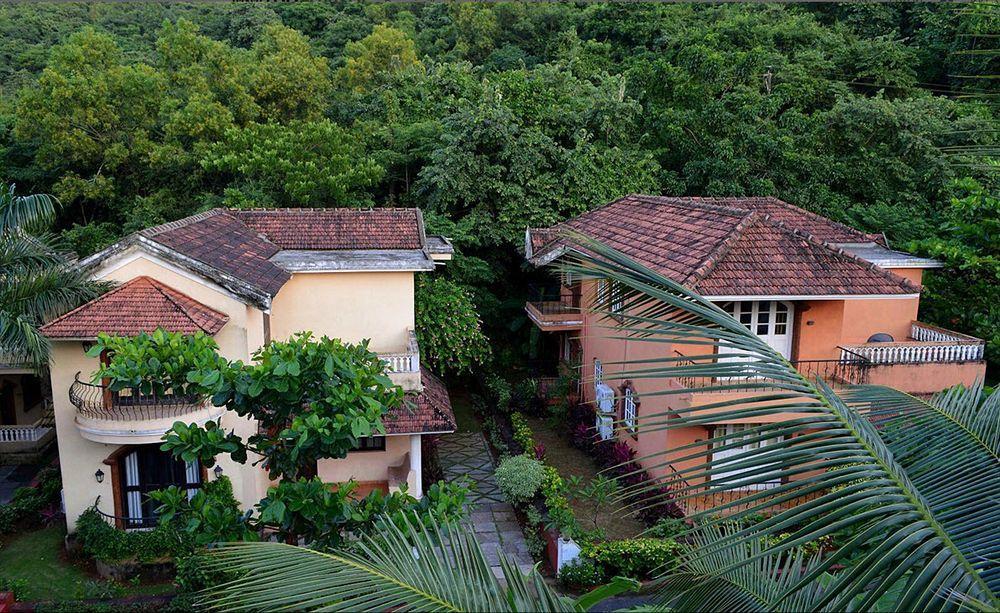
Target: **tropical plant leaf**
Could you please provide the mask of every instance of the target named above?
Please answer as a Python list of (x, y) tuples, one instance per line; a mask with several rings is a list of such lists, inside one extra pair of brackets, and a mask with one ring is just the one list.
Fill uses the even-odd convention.
[[(605, 280), (611, 291), (598, 292), (592, 311), (612, 336), (628, 340), (645, 359), (604, 364), (604, 379), (642, 381), (642, 399), (665, 398), (669, 410), (645, 411), (639, 417), (638, 434), (719, 423), (751, 423), (746, 431), (716, 434), (704, 440), (670, 447), (641, 459), (644, 466), (668, 472), (665, 478), (623, 489), (623, 500), (633, 505), (648, 506), (709, 496), (719, 500), (713, 507), (690, 516), (706, 527), (768, 511), (772, 517), (723, 535), (718, 542), (693, 552), (693, 558), (703, 557), (768, 536), (790, 533), (779, 545), (756, 556), (775, 555), (832, 534), (853, 534), (845, 544), (818, 564), (767, 606), (777, 608), (840, 561), (852, 559), (851, 568), (837, 573), (815, 606), (844, 609), (863, 593), (867, 603), (877, 601), (903, 578), (907, 584), (900, 600), (910, 610), (942, 605), (944, 591), (955, 590), (990, 602), (996, 597), (951, 535), (870, 422), (846, 404), (825, 383), (804, 378), (785, 358), (715, 305), (668, 278), (591, 239), (574, 234), (576, 249), (563, 268), (575, 276)], [(754, 555), (719, 570), (724, 573), (754, 562)], [(692, 391), (689, 380), (700, 377), (701, 387)], [(744, 447), (771, 442), (764, 451)], [(705, 447), (730, 454), (705, 454)], [(691, 355), (676, 355), (677, 349), (684, 349)]]
[(850, 389), (844, 394), (845, 400), (871, 421), (938, 519), (947, 528), (949, 536), (995, 593), (1000, 590), (1000, 464), (997, 457), (994, 437), (998, 426), (1000, 397), (984, 397), (980, 383), (970, 388), (958, 386), (936, 396), (928, 402), (891, 388), (876, 386), (862, 386)]
[[(472, 532), (464, 526), (411, 523), (405, 531), (388, 521), (381, 521), (373, 534), (359, 542), (357, 553), (342, 551), (322, 552), (279, 543), (227, 543), (209, 553), (214, 567), (241, 574), (240, 578), (212, 589), (202, 596), (201, 605), (212, 610), (306, 610), (319, 609), (339, 611), (373, 610), (378, 611), (573, 611), (582, 610), (573, 600), (554, 593), (535, 569), (525, 576), (501, 553), (503, 583), (493, 573)], [(631, 587), (619, 584), (617, 590)]]

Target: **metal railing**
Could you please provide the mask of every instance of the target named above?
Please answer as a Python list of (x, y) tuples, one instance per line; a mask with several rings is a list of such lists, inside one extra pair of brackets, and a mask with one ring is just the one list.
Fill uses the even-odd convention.
[(95, 419), (123, 421), (164, 419), (178, 417), (205, 408), (207, 399), (203, 396), (193, 395), (159, 394), (142, 394), (136, 387), (113, 391), (109, 386), (91, 384), (79, 380), (79, 371), (69, 389), (69, 398), (71, 403), (82, 416)]
[(876, 364), (911, 364), (980, 361), (984, 359), (985, 342), (981, 339), (920, 322), (914, 321), (911, 325), (910, 340), (899, 342), (874, 342), (846, 345), (840, 349), (863, 357)]
[[(809, 379), (821, 379), (832, 385), (855, 385), (867, 383), (871, 362), (863, 356), (842, 348), (842, 359), (822, 360), (794, 360), (790, 363), (801, 374)], [(774, 386), (773, 380), (755, 375), (742, 376), (738, 375), (740, 362), (723, 362), (726, 367), (732, 367), (736, 374), (721, 377), (695, 376), (676, 377), (684, 388), (695, 389), (730, 384), (738, 384), (742, 386), (740, 390), (765, 390)], [(677, 362), (683, 365), (694, 365), (699, 364), (707, 367), (717, 363), (713, 361), (696, 361), (688, 359)], [(674, 351), (678, 357), (687, 357), (682, 353)]]
[(133, 530), (149, 530), (155, 528), (159, 522), (159, 517), (138, 517), (119, 516), (106, 513), (100, 510), (99, 506), (100, 496), (98, 496), (92, 508), (107, 524), (114, 528), (128, 531)]

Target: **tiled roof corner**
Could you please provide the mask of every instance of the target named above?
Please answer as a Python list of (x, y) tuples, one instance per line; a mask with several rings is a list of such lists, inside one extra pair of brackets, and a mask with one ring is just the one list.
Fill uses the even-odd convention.
[(188, 334), (201, 331), (214, 336), (229, 319), (228, 315), (211, 308), (175, 289), (147, 276), (141, 276), (130, 280), (93, 300), (55, 319), (41, 327), (42, 333), (51, 338), (79, 339), (94, 338), (101, 332), (119, 335), (132, 336), (141, 332), (151, 332), (158, 328)]
[(457, 428), (447, 389), (442, 381), (429, 372), (426, 368), (421, 368), (421, 377), (423, 389), (419, 394), (407, 395), (407, 402), (388, 411), (384, 416), (383, 421), (387, 434), (406, 434), (452, 432)]

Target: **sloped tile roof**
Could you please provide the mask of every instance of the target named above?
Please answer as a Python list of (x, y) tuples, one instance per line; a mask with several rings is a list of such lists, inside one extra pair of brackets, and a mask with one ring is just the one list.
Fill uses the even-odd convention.
[(141, 332), (151, 332), (161, 327), (169, 331), (190, 334), (202, 331), (214, 336), (225, 324), (229, 317), (150, 277), (139, 276), (41, 327), (42, 333), (51, 338), (94, 338), (101, 332), (118, 335), (133, 336)]
[(252, 230), (259, 233), (282, 249), (339, 250), (378, 249), (419, 249), (423, 247), (421, 218), (418, 209), (382, 208), (368, 209), (332, 208), (328, 209), (269, 209), (235, 210), (231, 213)]
[(423, 384), (423, 391), (418, 394), (407, 394), (406, 399), (406, 406), (399, 406), (387, 412), (382, 418), (387, 434), (408, 434), (438, 432), (453, 432), (456, 428), (455, 418), (451, 406), (450, 398), (444, 384), (426, 369), (421, 368), (421, 380)]
[(528, 239), (532, 261), (537, 261), (565, 246), (560, 232), (576, 231), (601, 241), (660, 273), (705, 295), (731, 296), (909, 294), (919, 292), (919, 286), (830, 245), (796, 224), (817, 230), (831, 241), (846, 242), (874, 241), (873, 235), (867, 235), (772, 198), (682, 198), (630, 195), (551, 228), (529, 231)]
[(910, 294), (920, 292), (920, 287), (907, 280), (877, 266), (830, 247), (807, 234), (795, 231), (764, 216), (754, 218), (717, 260), (708, 262), (704, 273), (690, 285), (700, 293), (708, 296), (799, 295), (853, 295)]
[(249, 228), (227, 211), (218, 209), (143, 231), (142, 235), (187, 256), (221, 271), (273, 296), (290, 277), (289, 273), (267, 260), (280, 250), (277, 246)]

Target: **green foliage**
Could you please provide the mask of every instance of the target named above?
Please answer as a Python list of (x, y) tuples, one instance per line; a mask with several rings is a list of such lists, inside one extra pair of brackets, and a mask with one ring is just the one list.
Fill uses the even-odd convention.
[[(501, 413), (509, 412), (512, 395), (512, 386), (505, 378), (494, 372), (487, 374), (484, 380), (484, 386), (487, 397), (487, 401), (491, 404), (490, 411), (498, 411)], [(528, 448), (523, 451), (530, 451)]]
[(544, 465), (539, 461), (527, 455), (523, 454), (506, 458), (501, 461), (495, 472), (495, 477), (498, 485), (505, 498), (513, 504), (522, 504), (533, 498), (542, 486), (545, 476)]
[(217, 542), (256, 540), (258, 534), (252, 530), (246, 521), (247, 516), (240, 511), (239, 504), (233, 495), (231, 482), (228, 477), (224, 477), (205, 483), (189, 500), (187, 490), (172, 485), (165, 489), (152, 492), (148, 496), (160, 505), (156, 511), (161, 524), (173, 525), (191, 535), (196, 545), (202, 546)]
[(656, 575), (666, 574), (684, 549), (671, 539), (638, 538), (604, 542), (591, 545), (585, 548), (581, 555), (600, 568), (607, 577), (618, 575), (634, 578), (646, 578)]
[(11, 499), (8, 503), (0, 505), (0, 535), (11, 532), (23, 521), (37, 518), (39, 512), (58, 501), (62, 486), (61, 479), (58, 469), (48, 468), (39, 473), (37, 487), (22, 487), (15, 490)]
[(653, 538), (659, 538), (670, 539), (676, 537), (689, 529), (684, 519), (666, 517), (659, 520), (643, 534)]
[(452, 281), (438, 277), (426, 278), (422, 276), (417, 279), (415, 298), (416, 331), (422, 352), (434, 370), (440, 373), (466, 373), (488, 361), (490, 357), (490, 347), (489, 340), (482, 331), (482, 322), (466, 288)]
[(287, 124), (253, 124), (228, 129), (220, 140), (207, 147), (199, 162), (203, 170), (218, 176), (226, 185), (222, 205), (236, 208), (304, 206), (371, 206), (367, 191), (382, 177), (383, 169), (366, 154), (358, 137), (328, 120), (309, 121), (293, 121)]
[(607, 577), (602, 566), (586, 559), (579, 559), (573, 563), (565, 566), (559, 571), (558, 578), (565, 585), (572, 587), (578, 586), (583, 587), (593, 587), (607, 582)]
[(212, 337), (200, 331), (192, 335), (172, 333), (159, 328), (151, 334), (143, 332), (134, 337), (122, 337), (99, 334), (96, 342), (87, 352), (88, 357), (97, 357), (106, 353), (109, 357), (107, 363), (103, 363), (93, 376), (95, 383), (107, 378), (111, 390), (136, 389), (143, 395), (163, 396), (169, 393), (178, 396), (212, 393), (223, 377), (227, 366), (226, 360), (218, 354), (218, 345)]
[(927, 271), (925, 279), (925, 294), (921, 304), (921, 316), (929, 321), (954, 329), (963, 330), (986, 340), (987, 358), (994, 363), (1000, 361), (1000, 262), (1000, 246), (997, 239), (1000, 234), (1000, 199), (975, 179), (965, 179), (954, 184), (957, 194), (945, 210), (940, 237), (916, 241), (910, 246), (921, 254), (943, 261), (945, 269)]
[(533, 432), (525, 417), (520, 412), (513, 412), (510, 417), (513, 433), (514, 440), (520, 445), (524, 452), (529, 454), (534, 452), (535, 444)]
[(422, 65), (417, 57), (413, 41), (402, 31), (383, 24), (375, 26), (371, 34), (356, 42), (348, 42), (344, 50), (345, 62), (341, 70), (343, 79), (347, 86), (358, 91), (364, 91), (390, 83), (398, 74), (417, 69), (422, 69)]
[(15, 600), (22, 601), (25, 599), (27, 591), (29, 587), (29, 581), (23, 578), (17, 579), (0, 576), (0, 592), (13, 592)]
[(124, 531), (109, 525), (95, 509), (87, 509), (77, 520), (77, 529), (76, 536), (85, 554), (106, 563), (113, 564), (132, 562), (150, 563), (189, 553), (193, 550), (194, 544), (187, 534), (170, 525), (161, 524), (151, 530), (135, 531)]
[(207, 468), (214, 466), (218, 455), (227, 454), (237, 463), (245, 463), (247, 459), (247, 449), (240, 437), (231, 432), (227, 434), (216, 422), (209, 420), (202, 427), (177, 421), (165, 434), (160, 449), (171, 453), (185, 462), (198, 461)]

